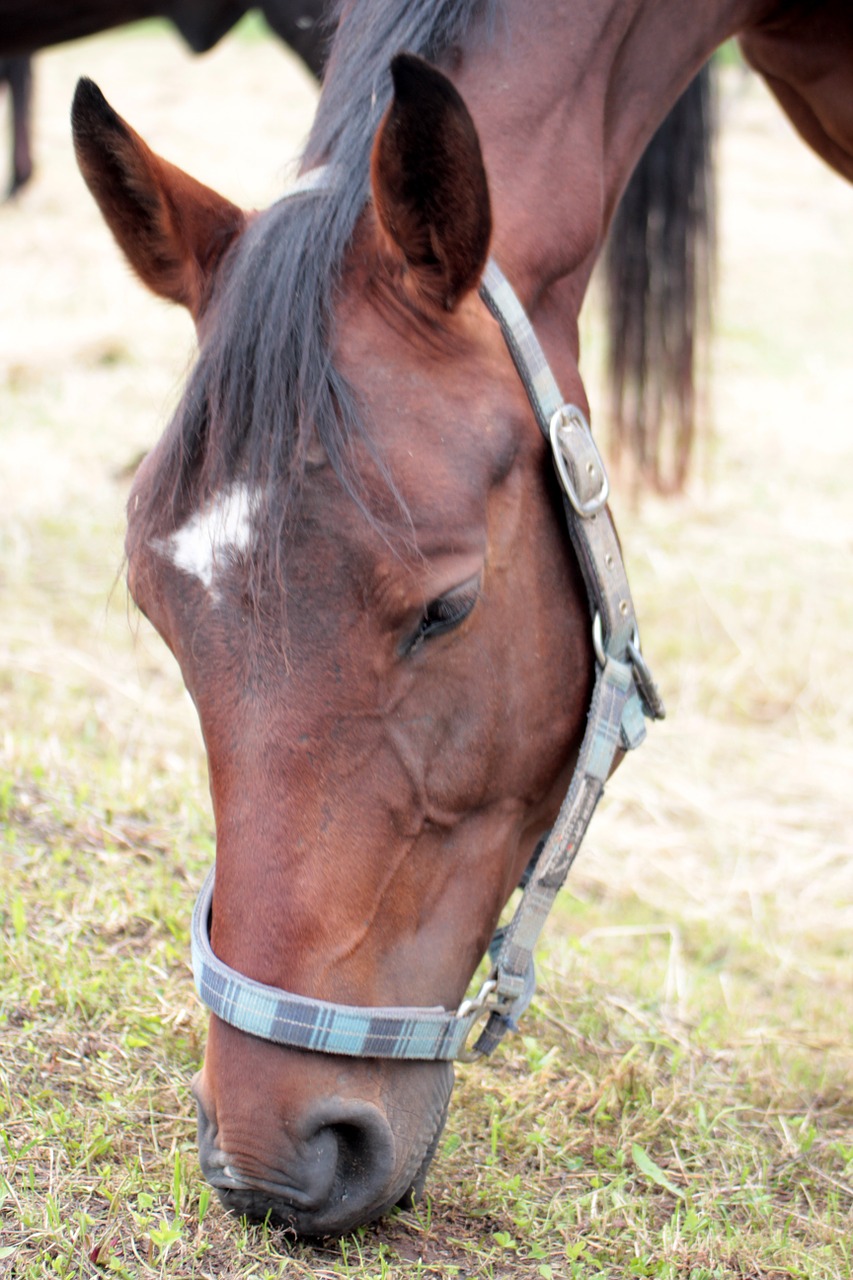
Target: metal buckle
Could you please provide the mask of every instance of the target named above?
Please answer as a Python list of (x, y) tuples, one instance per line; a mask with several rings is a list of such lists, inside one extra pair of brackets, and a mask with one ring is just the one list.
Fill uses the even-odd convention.
[[(593, 439), (590, 428), (583, 414), (576, 406), (565, 404), (554, 413), (550, 421), (549, 434), (555, 463), (562, 487), (574, 511), (582, 518), (589, 519), (600, 511), (607, 501), (609, 494), (609, 483), (602, 459)], [(561, 437), (560, 432), (579, 432), (579, 452), (581, 456), (576, 459), (578, 466), (583, 465), (592, 482), (598, 474), (600, 481), (598, 492), (585, 502), (581, 499), (567, 463), (567, 456), (571, 451)]]

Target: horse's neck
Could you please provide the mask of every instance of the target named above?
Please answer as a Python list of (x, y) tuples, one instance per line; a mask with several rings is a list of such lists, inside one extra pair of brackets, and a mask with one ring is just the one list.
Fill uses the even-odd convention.
[(647, 142), (683, 89), (717, 46), (768, 9), (767, 0), (676, 0), (631, 0), (627, 3), (568, 6), (552, 0), (510, 0), (491, 40), (472, 39), (457, 67), (449, 72), (470, 108), (481, 137), (492, 194), (495, 233), (492, 249), (532, 309), (555, 282), (578, 311), (590, 274), (621, 191)]

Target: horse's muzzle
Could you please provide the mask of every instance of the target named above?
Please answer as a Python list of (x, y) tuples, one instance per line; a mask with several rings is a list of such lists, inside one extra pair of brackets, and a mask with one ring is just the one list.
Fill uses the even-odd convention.
[(302, 1117), (300, 1142), (289, 1144), (285, 1158), (273, 1160), (271, 1152), (261, 1167), (256, 1157), (249, 1159), (219, 1148), (215, 1124), (209, 1119), (197, 1089), (199, 1158), (203, 1174), (216, 1191), (223, 1205), (235, 1215), (286, 1227), (303, 1237), (337, 1236), (381, 1215), (398, 1203), (411, 1203), (420, 1193), (443, 1128), (453, 1073), (448, 1069), (448, 1087), (442, 1090), (433, 1115), (425, 1118), (425, 1138), (404, 1152), (381, 1108), (358, 1099), (326, 1099), (319, 1102), (309, 1117)]

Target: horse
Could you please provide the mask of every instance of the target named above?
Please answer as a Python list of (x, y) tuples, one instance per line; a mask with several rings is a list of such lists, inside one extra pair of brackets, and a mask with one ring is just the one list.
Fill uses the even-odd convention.
[(33, 170), (29, 124), (31, 108), (32, 84), (32, 69), (30, 57), (22, 56), (0, 57), (0, 87), (4, 82), (8, 84), (11, 97), (11, 125), (12, 141), (11, 152), (12, 162), (8, 197), (14, 197), (31, 178)]
[[(853, 178), (853, 15), (845, 1), (731, 0), (559, 4), (554, 0), (356, 0), (343, 6), (314, 124), (295, 186), (268, 210), (248, 213), (154, 154), (89, 81), (79, 84), (71, 116), (78, 164), (116, 240), (145, 285), (191, 312), (200, 350), (175, 416), (138, 471), (129, 496), (126, 550), (129, 592), (176, 657), (204, 733), (216, 834), (216, 864), (192, 915), (195, 982), (212, 1011), (203, 1065), (195, 1080), (201, 1167), (227, 1209), (313, 1237), (343, 1233), (420, 1194), (443, 1127), (457, 1057), (487, 1053), (516, 1022), (531, 994), (534, 943), (610, 774), (662, 710), (642, 652), (579, 367), (579, 311), (609, 224), (635, 163), (668, 110), (720, 43), (734, 36), (807, 142), (848, 179)], [(506, 930), (500, 913), (520, 882), (522, 898)], [(486, 979), (465, 994), (487, 950)]]
[(246, 0), (92, 0), (85, 5), (70, 5), (58, 0), (0, 0), (0, 54), (31, 54), (46, 47), (82, 38), (129, 23), (149, 18), (167, 18), (172, 21), (190, 48), (196, 53), (207, 52), (242, 17), (248, 7)]
[(29, 55), (42, 48), (95, 34), (105, 30), (147, 18), (158, 17), (170, 19), (193, 53), (207, 52), (226, 35), (251, 7), (260, 7), (269, 25), (297, 54), (318, 78), (325, 63), (330, 32), (326, 24), (329, 0), (264, 0), (256, 6), (249, 0), (91, 0), (85, 5), (70, 5), (59, 0), (0, 0), (0, 55)]
[[(607, 375), (611, 398), (610, 429), (614, 458), (624, 458), (641, 484), (660, 492), (679, 492), (688, 477), (696, 436), (694, 372), (696, 346), (707, 338), (714, 260), (714, 194), (712, 159), (715, 125), (711, 68), (707, 64), (673, 107), (642, 156), (625, 192), (603, 258), (606, 290), (612, 304), (607, 309)], [(32, 174), (30, 135), (31, 89), (19, 90), (25, 74), (31, 87), (32, 67), (22, 59), (36, 50), (151, 16), (167, 17), (194, 53), (207, 52), (252, 7), (247, 0), (94, 0), (85, 7), (62, 5), (53, 0), (0, 0), (0, 55), (18, 55), (13, 86), (14, 123), (12, 196)], [(258, 6), (272, 30), (291, 48), (319, 81), (322, 77), (336, 20), (334, 0), (262, 0)]]
[[(81, 7), (48, 0), (24, 3), (20, 0), (0, 0), (0, 86), (6, 80), (12, 96), (12, 173), (9, 196), (17, 194), (29, 180), (33, 171), (31, 140), (32, 84), (32, 54), (39, 49), (90, 35), (147, 17), (165, 17), (171, 20), (191, 50), (199, 54), (209, 51), (249, 9), (248, 0), (99, 0)], [(318, 79), (323, 72), (330, 33), (326, 25), (328, 4), (323, 0), (264, 0), (262, 7), (267, 22)]]

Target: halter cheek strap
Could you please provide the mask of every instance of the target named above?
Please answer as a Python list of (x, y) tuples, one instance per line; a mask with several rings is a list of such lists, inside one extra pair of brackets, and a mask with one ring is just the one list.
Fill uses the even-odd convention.
[(516, 1021), (528, 987), (532, 953), (557, 893), (564, 883), (610, 773), (617, 751), (635, 749), (645, 738), (644, 717), (662, 719), (666, 711), (642, 656), (632, 598), (615, 528), (606, 504), (609, 490), (605, 469), (583, 413), (575, 406), (566, 404), (523, 307), (494, 260), (488, 261), (480, 294), (499, 324), (542, 431), (550, 443), (556, 471), (563, 493), (568, 532), (582, 571), (591, 607), (596, 675), (587, 725), (576, 768), (556, 821), (527, 876), (520, 903), (505, 932), (490, 975), (480, 993), (489, 1019), (474, 1048), (474, 1055), (490, 1053)]
[[(582, 571), (590, 603), (596, 675), (588, 719), (576, 769), (556, 821), (525, 874), (521, 900), (510, 923), (497, 931), (488, 950), (494, 964), (477, 997), (463, 1001), (459, 1009), (351, 1006), (311, 999), (251, 980), (227, 966), (213, 953), (209, 936), (215, 869), (211, 869), (193, 911), (191, 938), (195, 983), (201, 999), (217, 1016), (252, 1035), (293, 1047), (351, 1056), (428, 1060), (470, 1059), (491, 1052), (529, 1004), (535, 986), (533, 951), (558, 890), (562, 887), (600, 797), (618, 751), (636, 748), (645, 738), (644, 718), (663, 719), (664, 706), (640, 652), (639, 635), (619, 544), (606, 503), (609, 491), (605, 470), (584, 415), (577, 407), (565, 403), (524, 309), (496, 263), (488, 261), (479, 294), (499, 323), (541, 429), (551, 445), (556, 472), (563, 491), (568, 531)], [(322, 190), (327, 183), (325, 171), (315, 170), (300, 180), (293, 194)], [(472, 1049), (466, 1047), (475, 1026), (486, 1023)]]

